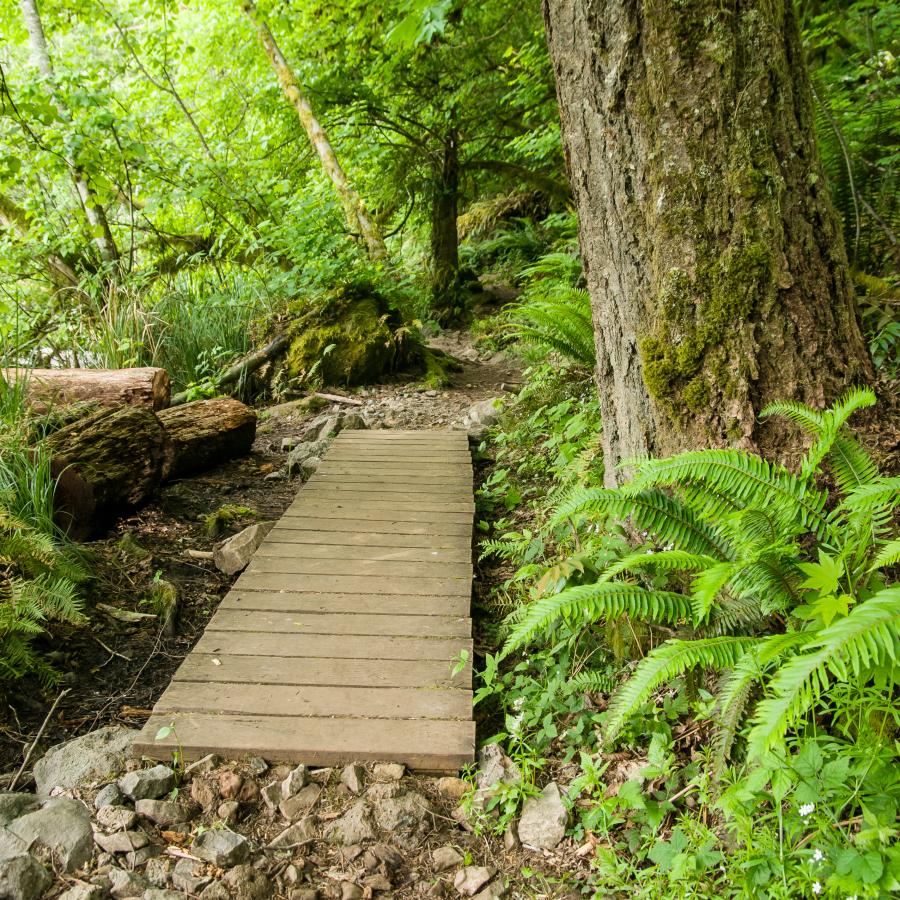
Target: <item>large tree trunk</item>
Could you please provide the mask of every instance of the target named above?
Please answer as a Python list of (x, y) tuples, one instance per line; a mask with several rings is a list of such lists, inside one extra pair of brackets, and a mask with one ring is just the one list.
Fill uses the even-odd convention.
[(459, 197), (459, 181), (458, 134), (454, 127), (445, 137), (440, 165), (435, 173), (433, 189), (431, 227), (431, 255), (432, 309), (437, 320), (446, 326), (459, 318), (462, 311), (460, 302), (459, 247), (457, 224)]
[[(97, 200), (94, 192), (84, 172), (71, 160), (67, 160), (71, 168), (73, 180), (86, 218), (102, 261), (109, 263), (115, 262), (118, 258), (118, 251), (114, 241), (104, 208)], [(20, 0), (20, 5), (28, 34), (32, 60), (47, 82), (50, 92), (55, 98), (54, 73), (36, 0)]]
[(781, 454), (787, 448), (785, 433), (757, 422), (761, 406), (774, 398), (793, 398), (819, 405), (827, 402), (848, 385), (871, 378), (871, 368), (858, 325), (838, 221), (830, 203), (815, 147), (811, 95), (790, 0), (544, 0), (545, 24), (556, 74), (568, 168), (581, 218), (581, 246), (594, 311), (607, 483), (615, 483), (617, 463), (639, 455), (668, 453), (691, 446), (733, 445)]
[(350, 231), (361, 236), (367, 248), (369, 256), (375, 261), (386, 260), (388, 256), (384, 241), (376, 224), (372, 219), (359, 195), (350, 184), (338, 160), (326, 133), (316, 117), (293, 72), (282, 53), (265, 21), (260, 17), (253, 3), (243, 0), (241, 7), (256, 27), (261, 42), (269, 58), (285, 96), (295, 109), (313, 147), (319, 157), (326, 175), (330, 178), (341, 202)]
[(108, 407), (124, 404), (144, 406), (152, 410), (159, 410), (168, 406), (170, 397), (170, 381), (167, 373), (163, 368), (147, 367), (116, 370), (93, 369), (0, 369), (0, 376), (9, 383), (24, 382), (28, 400), (42, 412), (52, 406), (92, 401)]
[(57, 431), (47, 439), (53, 472), (57, 476), (56, 505), (58, 523), (75, 539), (84, 539), (97, 531), (111, 516), (145, 502), (168, 474), (172, 460), (172, 447), (166, 431), (152, 410), (137, 406), (122, 406), (117, 408), (101, 410)]
[(197, 401), (160, 411), (157, 416), (169, 435), (173, 448), (173, 458), (169, 475), (174, 478), (200, 471), (222, 462), (249, 454), (255, 437), (257, 416), (254, 410), (235, 399), (224, 397)]

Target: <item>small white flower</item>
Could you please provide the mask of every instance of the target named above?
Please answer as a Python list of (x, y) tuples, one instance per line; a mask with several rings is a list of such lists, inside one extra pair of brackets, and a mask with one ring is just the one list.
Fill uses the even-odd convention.
[(518, 697), (513, 701), (512, 705), (513, 709), (517, 712), (521, 710), (524, 704), (524, 697)]
[(818, 895), (822, 893), (823, 889), (823, 885), (820, 882), (816, 881), (812, 883), (812, 890), (813, 894)]
[(815, 803), (808, 803), (800, 806), (799, 811), (800, 816), (804, 818), (810, 815), (814, 812), (815, 808)]
[(825, 859), (825, 855), (821, 849), (817, 848), (814, 851), (812, 859), (815, 863), (821, 862)]

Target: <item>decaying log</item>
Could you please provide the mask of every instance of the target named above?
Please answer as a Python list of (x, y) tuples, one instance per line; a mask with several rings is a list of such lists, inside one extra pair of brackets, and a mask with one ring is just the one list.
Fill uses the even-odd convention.
[(105, 406), (129, 405), (146, 407), (154, 411), (168, 407), (171, 393), (169, 376), (164, 369), (151, 367), (113, 370), (101, 369), (5, 369), (0, 372), (7, 383), (25, 382), (27, 398), (40, 411), (46, 411), (49, 407), (85, 401), (97, 402)]
[(168, 433), (173, 449), (173, 459), (169, 477), (179, 477), (206, 469), (217, 464), (249, 453), (255, 438), (257, 418), (255, 410), (234, 399), (225, 397), (198, 401), (159, 411), (158, 417)]
[(88, 538), (112, 515), (140, 504), (148, 499), (167, 475), (173, 458), (173, 449), (167, 432), (152, 410), (142, 406), (121, 406), (113, 409), (103, 409), (57, 431), (48, 438), (53, 474), (57, 477), (56, 504), (58, 523), (76, 540)]

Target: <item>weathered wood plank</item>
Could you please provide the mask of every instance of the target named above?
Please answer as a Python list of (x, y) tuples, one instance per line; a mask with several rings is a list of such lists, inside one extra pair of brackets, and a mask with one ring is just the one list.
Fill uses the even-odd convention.
[(367, 592), (373, 595), (405, 594), (426, 596), (443, 595), (471, 597), (471, 581), (467, 579), (437, 578), (424, 576), (418, 577), (384, 577), (376, 579), (366, 576), (320, 575), (301, 575), (266, 573), (253, 574), (245, 573), (238, 580), (234, 586), (240, 590), (291, 591), (299, 590), (324, 593), (358, 593)]
[(419, 522), (410, 520), (386, 522), (382, 520), (364, 520), (348, 521), (347, 517), (331, 518), (319, 512), (312, 514), (284, 516), (279, 522), (278, 528), (312, 531), (323, 534), (334, 532), (346, 533), (351, 527), (356, 532), (362, 534), (393, 535), (416, 535), (437, 538), (463, 537), (470, 538), (472, 530), (471, 522), (453, 522), (440, 520)]
[(456, 676), (445, 662), (430, 660), (330, 659), (217, 654), (213, 655), (194, 651), (183, 661), (173, 680), (195, 681), (265, 684), (274, 688), (313, 685), (391, 687), (453, 688), (467, 693), (471, 683), (471, 667), (469, 662)]
[(389, 482), (363, 478), (353, 481), (342, 479), (330, 479), (313, 476), (302, 489), (306, 497), (315, 492), (364, 497), (389, 497), (404, 500), (418, 500), (429, 499), (441, 502), (459, 500), (472, 502), (472, 490), (470, 485), (447, 483), (424, 485), (400, 480)]
[(474, 513), (475, 506), (473, 500), (467, 500), (436, 498), (420, 498), (416, 499), (416, 495), (388, 494), (378, 495), (370, 494), (366, 495), (336, 492), (326, 488), (303, 488), (300, 497), (289, 507), (288, 512), (302, 511), (312, 506), (332, 506), (336, 509), (351, 509), (357, 511), (371, 511), (375, 512), (395, 510), (399, 512), (434, 512), (438, 517), (450, 514)]
[(263, 611), (256, 609), (236, 609), (220, 606), (208, 625), (209, 629), (217, 631), (266, 632), (278, 634), (363, 635), (429, 637), (458, 637), (469, 638), (471, 634), (471, 621), (468, 617), (433, 615), (429, 616), (345, 613), (341, 614)]
[[(330, 504), (326, 502), (315, 502), (311, 500), (300, 505), (293, 506), (285, 513), (284, 520), (290, 520), (296, 516), (341, 519), (352, 519), (362, 521), (398, 523), (403, 522), (429, 523), (440, 526), (455, 524), (471, 527), (472, 515), (468, 512), (410, 509), (391, 509), (381, 503), (378, 508), (353, 508), (339, 504)], [(384, 525), (385, 530), (393, 530), (389, 525)]]
[(402, 720), (392, 721), (358, 718), (317, 718), (246, 716), (221, 716), (213, 714), (182, 713), (174, 717), (175, 730), (168, 739), (156, 742), (151, 739), (160, 728), (174, 723), (171, 716), (155, 715), (149, 720), (134, 748), (134, 752), (158, 759), (170, 759), (172, 751), (181, 749), (188, 760), (198, 759), (212, 752), (226, 752), (232, 759), (247, 754), (260, 755), (271, 761), (328, 766), (357, 761), (397, 760), (412, 768), (427, 771), (455, 771), (473, 759), (475, 732), (474, 723), (451, 720)]
[(373, 472), (369, 474), (363, 473), (348, 475), (334, 475), (318, 472), (307, 482), (307, 486), (326, 486), (351, 492), (360, 491), (370, 491), (378, 493), (389, 493), (398, 489), (402, 492), (433, 495), (441, 497), (458, 492), (472, 492), (472, 478), (452, 480), (445, 478), (438, 480), (426, 481), (405, 476), (391, 477)]
[(311, 559), (302, 557), (268, 556), (256, 554), (244, 571), (248, 574), (295, 574), (299, 575), (314, 574), (377, 577), (386, 576), (417, 577), (421, 576), (464, 579), (470, 586), (472, 577), (471, 565), (466, 563), (454, 563), (443, 561), (421, 561), (409, 562), (351, 559), (346, 556), (342, 559)]
[(462, 638), (390, 636), (325, 635), (281, 634), (215, 631), (208, 628), (195, 646), (195, 652), (211, 654), (280, 656), (284, 657), (423, 660), (445, 661), (449, 666), (464, 649), (471, 655), (473, 642)]
[(414, 595), (373, 595), (368, 592), (345, 594), (340, 593), (326, 594), (311, 592), (287, 591), (274, 592), (236, 589), (230, 592), (220, 603), (219, 610), (230, 608), (278, 611), (297, 613), (305, 612), (379, 614), (398, 616), (467, 616), (469, 611), (470, 598), (466, 596)]
[(314, 717), (332, 716), (339, 711), (342, 716), (394, 720), (424, 719), (467, 720), (471, 718), (472, 696), (469, 691), (450, 689), (300, 686), (281, 690), (273, 698), (272, 685), (176, 681), (164, 692), (154, 710), (161, 714), (179, 712), (258, 715), (264, 710), (267, 716)]
[(281, 557), (299, 559), (317, 560), (332, 559), (343, 560), (351, 556), (356, 560), (388, 562), (447, 562), (468, 564), (468, 571), (471, 575), (471, 550), (467, 547), (463, 548), (437, 547), (428, 546), (420, 547), (391, 547), (364, 545), (348, 546), (335, 543), (315, 543), (290, 540), (286, 532), (279, 532), (273, 540), (272, 534), (257, 550), (256, 557)]
[[(295, 526), (291, 524), (279, 523), (269, 534), (267, 541), (272, 543), (309, 544), (320, 544), (325, 542), (336, 548), (347, 546), (387, 548), (423, 548), (436, 549), (449, 548), (470, 553), (471, 542), (469, 533), (428, 533), (420, 530), (412, 533), (405, 531), (394, 533), (385, 533), (378, 529), (366, 531), (359, 530), (351, 523), (345, 523), (344, 529), (327, 531), (316, 527)], [(302, 521), (294, 518), (293, 522)]]

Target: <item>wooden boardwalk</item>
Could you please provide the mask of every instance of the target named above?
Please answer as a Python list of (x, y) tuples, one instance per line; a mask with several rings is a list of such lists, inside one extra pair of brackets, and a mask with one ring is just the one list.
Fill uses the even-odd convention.
[[(421, 771), (453, 772), (474, 758), (471, 681), (471, 546), (474, 509), (471, 460), (464, 432), (344, 431), (334, 441), (318, 471), (300, 491), (214, 614), (204, 633), (160, 699), (134, 747), (134, 753), (164, 759), (180, 746), (188, 760), (214, 752), (231, 759), (256, 754), (270, 761), (331, 765), (352, 761), (395, 760)], [(170, 738), (154, 741), (159, 728), (174, 725)], [(451, 673), (463, 650), (469, 660), (457, 675)]]

